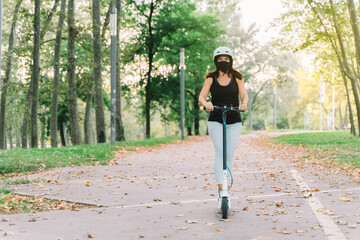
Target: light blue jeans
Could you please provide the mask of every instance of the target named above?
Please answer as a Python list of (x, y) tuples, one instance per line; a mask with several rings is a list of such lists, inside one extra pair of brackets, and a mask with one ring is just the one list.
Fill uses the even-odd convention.
[[(223, 157), (223, 124), (218, 122), (212, 121), (208, 121), (208, 131), (214, 144), (215, 152), (214, 171), (217, 184), (222, 184)], [(239, 138), (242, 132), (242, 122), (231, 124), (226, 125), (226, 133), (227, 155), (227, 165), (232, 173), (233, 167), (234, 153), (236, 149)]]

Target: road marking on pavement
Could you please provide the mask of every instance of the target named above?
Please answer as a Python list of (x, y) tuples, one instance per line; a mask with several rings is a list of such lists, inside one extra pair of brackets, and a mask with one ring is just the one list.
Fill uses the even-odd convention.
[[(322, 226), (325, 233), (328, 237), (331, 240), (346, 240), (346, 238), (343, 233), (339, 228), (331, 217), (321, 212), (318, 212), (318, 210), (324, 208), (324, 207), (317, 197), (316, 198), (313, 193), (312, 197), (306, 199), (311, 208), (312, 208), (313, 212), (319, 221), (319, 222)], [(307, 184), (295, 169), (290, 169), (291, 172), (298, 185), (302, 191), (311, 191), (311, 190)]]

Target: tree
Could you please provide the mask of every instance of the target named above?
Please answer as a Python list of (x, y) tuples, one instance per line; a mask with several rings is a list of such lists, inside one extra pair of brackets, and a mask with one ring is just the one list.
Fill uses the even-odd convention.
[[(122, 119), (121, 97), (122, 96), (121, 92), (121, 88), (120, 67), (120, 62), (119, 53), (116, 55), (117, 59), (117, 64), (116, 85), (116, 141), (125, 141), (124, 127)], [(117, 34), (118, 52), (120, 48), (120, 36), (121, 16), (121, 0), (116, 0), (117, 16)]]
[(38, 114), (38, 104), (39, 90), (40, 68), (40, 52), (41, 30), (40, 26), (41, 22), (41, 17), (40, 13), (41, 9), (41, 0), (35, 0), (35, 4), (34, 27), (34, 39), (33, 60), (31, 86), (32, 86), (31, 107), (31, 114), (30, 118), (31, 122), (31, 141), (30, 143), (32, 148), (38, 148), (38, 130), (37, 126)]
[(93, 74), (95, 93), (95, 101), (96, 119), (97, 141), (100, 143), (106, 142), (105, 126), (104, 113), (104, 108), (102, 86), (102, 78), (101, 74), (102, 62), (101, 37), (100, 32), (100, 0), (93, 0), (92, 12), (93, 14), (93, 51), (94, 61)]
[(13, 58), (14, 45), (15, 39), (15, 30), (17, 22), (19, 9), (21, 5), (23, 0), (18, 0), (16, 3), (13, 16), (12, 25), (10, 33), (9, 41), (9, 45), (7, 53), (7, 59), (5, 72), (5, 76), (3, 81), (2, 90), (0, 109), (0, 149), (6, 149), (6, 134), (5, 130), (6, 124), (5, 118), (6, 120), (6, 115), (7, 95), (8, 85), (10, 80), (11, 74), (11, 70)]
[(63, 24), (65, 19), (66, 1), (67, 0), (61, 0), (61, 5), (58, 23), (56, 34), (55, 46), (54, 63), (54, 76), (52, 90), (51, 113), (51, 118), (50, 122), (51, 128), (51, 147), (57, 147), (57, 140), (58, 118), (58, 97), (60, 72), (59, 68), (60, 64), (60, 56), (61, 48), (62, 34)]
[(68, 53), (67, 59), (68, 61), (67, 71), (68, 89), (68, 107), (70, 124), (71, 132), (71, 140), (74, 145), (82, 143), (81, 142), (80, 129), (78, 120), (77, 99), (76, 87), (75, 62), (75, 41), (78, 31), (75, 25), (74, 16), (74, 0), (69, 0), (68, 5)]
[[(24, 113), (23, 118), (21, 132), (22, 130), (21, 139), (21, 144), (23, 148), (27, 148), (28, 127), (28, 122), (30, 118), (30, 112), (32, 109), (32, 101), (33, 97), (34, 83), (33, 79), (31, 79), (26, 96), (26, 104)], [(52, 19), (53, 15), (52, 13), (55, 12), (58, 4), (58, 0), (55, 0), (54, 4), (50, 12), (47, 16), (46, 21), (40, 35), (40, 44), (42, 42), (46, 32), (49, 28), (48, 27)], [(28, 39), (27, 35), (24, 39)], [(39, 73), (40, 75), (40, 70)]]
[[(150, 138), (150, 117), (151, 103), (155, 96), (151, 95), (155, 93), (152, 81), (158, 75), (154, 67), (154, 63), (156, 60), (156, 55), (161, 52), (167, 52), (175, 54), (179, 54), (179, 48), (184, 47), (186, 48), (194, 44), (199, 41), (198, 37), (189, 39), (187, 35), (194, 27), (195, 23), (197, 22), (192, 14), (196, 10), (195, 5), (187, 1), (174, 0), (170, 1), (152, 0), (148, 2), (136, 3), (138, 2), (134, 0), (129, 1), (129, 3), (133, 9), (132, 13), (134, 21), (139, 25), (138, 31), (140, 32), (137, 38), (133, 48), (138, 50), (135, 53), (146, 57), (147, 61), (146, 78), (140, 80), (140, 86), (144, 87), (145, 103), (144, 111), (145, 110), (146, 137)], [(172, 39), (175, 45), (169, 46), (164, 44), (166, 39)], [(182, 36), (181, 39), (172, 38), (173, 33), (176, 36)]]

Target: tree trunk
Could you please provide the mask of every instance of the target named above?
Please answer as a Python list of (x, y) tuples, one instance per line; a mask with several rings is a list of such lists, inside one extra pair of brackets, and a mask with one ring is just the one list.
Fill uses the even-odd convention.
[[(117, 52), (117, 64), (116, 85), (116, 141), (125, 141), (125, 140), (124, 128), (122, 119), (121, 100), (121, 89), (120, 68), (120, 61), (119, 52)], [(118, 48), (116, 49), (120, 49), (120, 34), (121, 14), (121, 0), (116, 0), (117, 16), (117, 40)]]
[(357, 77), (360, 78), (359, 69), (360, 71), (360, 35), (357, 17), (355, 6), (353, 0), (347, 0), (348, 8), (351, 21), (352, 31), (353, 29), (354, 42), (356, 51), (357, 69)]
[(186, 127), (187, 131), (187, 134), (188, 136), (192, 136), (192, 127)]
[(30, 82), (30, 84), (27, 95), (27, 102), (26, 100), (27, 105), (25, 109), (24, 114), (22, 126), (22, 135), (21, 133), (22, 148), (27, 148), (28, 142), (28, 120), (29, 120), (31, 104), (30, 101), (32, 93), (32, 82)]
[(45, 109), (43, 109), (41, 125), (42, 126), (41, 131), (41, 148), (46, 148), (46, 121), (47, 123), (46, 114), (46, 107), (45, 105)]
[[(145, 133), (145, 138), (148, 139), (150, 138), (150, 103), (151, 99), (150, 90), (149, 91), (151, 83), (152, 82), (148, 82), (145, 87), (145, 92), (146, 90), (145, 97)], [(150, 75), (151, 71), (149, 69), (149, 74), (148, 81), (150, 81)], [(151, 64), (153, 64), (149, 62), (149, 66)]]
[(343, 130), (344, 122), (346, 114), (345, 115), (343, 119), (342, 115), (341, 102), (340, 100), (338, 103), (338, 109), (340, 121), (340, 125), (339, 129)]
[(0, 149), (6, 149), (5, 141), (6, 137), (5, 129), (6, 127), (6, 116), (5, 118), (6, 113), (6, 109), (7, 93), (8, 85), (10, 78), (12, 65), (13, 55), (13, 48), (14, 44), (16, 23), (17, 23), (19, 9), (21, 4), (23, 0), (18, 0), (15, 6), (14, 14), (13, 17), (11, 30), (9, 38), (9, 43), (7, 61), (5, 71), (5, 76), (3, 81), (2, 90), (0, 109)]
[(85, 114), (84, 129), (85, 144), (90, 144), (92, 143), (91, 136), (91, 110), (92, 98), (92, 94), (90, 91), (87, 95), (86, 104)]
[(78, 120), (77, 101), (76, 85), (75, 66), (75, 40), (78, 33), (74, 21), (74, 0), (69, 0), (68, 7), (68, 26), (69, 30), (68, 37), (68, 57), (67, 55), (68, 61), (67, 71), (68, 83), (68, 107), (70, 124), (71, 136), (71, 140), (73, 145), (81, 144), (80, 128)]
[(65, 134), (64, 129), (64, 123), (62, 122), (59, 123), (60, 127), (60, 133), (62, 146), (66, 146)]
[(148, 17), (148, 25), (149, 37), (148, 56), (149, 62), (148, 66), (149, 66), (147, 77), (147, 82), (145, 88), (146, 93), (145, 94), (145, 105), (146, 125), (146, 138), (150, 138), (150, 109), (151, 95), (150, 91), (151, 87), (151, 79), (152, 65), (154, 54), (153, 52), (154, 48), (154, 42), (152, 30), (152, 17), (154, 10), (155, 7), (153, 1), (151, 3), (149, 16)]
[(51, 143), (51, 147), (57, 147), (58, 143), (57, 142), (58, 116), (58, 93), (60, 74), (59, 75), (60, 57), (61, 49), (62, 33), (63, 25), (65, 17), (66, 5), (66, 0), (61, 0), (61, 7), (56, 35), (55, 45), (54, 62), (54, 78), (52, 88), (51, 114), (50, 127)]
[(94, 58), (93, 75), (95, 91), (95, 102), (96, 120), (97, 140), (100, 144), (106, 142), (105, 126), (104, 111), (104, 107), (102, 89), (102, 78), (101, 74), (102, 64), (101, 38), (100, 21), (100, 0), (93, 0), (92, 12), (93, 16), (93, 56)]
[[(349, 111), (349, 116), (351, 127), (350, 132), (354, 135), (356, 135), (354, 119), (351, 104), (350, 95), (349, 93), (347, 80), (345, 75), (342, 71), (342, 75), (344, 82), (346, 92), (347, 100), (347, 104)], [(346, 121), (345, 122), (346, 124)]]
[(40, 40), (41, 30), (40, 26), (41, 22), (41, 0), (35, 0), (35, 4), (34, 27), (34, 40), (33, 59), (32, 74), (31, 81), (33, 82), (32, 87), (33, 87), (32, 91), (31, 102), (31, 113), (30, 117), (31, 125), (31, 144), (30, 142), (32, 148), (38, 148), (38, 126), (37, 122), (38, 118), (38, 110), (39, 90), (40, 68)]
[(12, 134), (13, 130), (12, 125), (13, 127), (13, 122), (14, 118), (13, 120), (14, 109), (12, 109), (12, 114), (11, 121), (9, 127), (9, 131), (8, 129), (9, 133), (9, 137), (10, 149), (13, 149), (13, 136)]

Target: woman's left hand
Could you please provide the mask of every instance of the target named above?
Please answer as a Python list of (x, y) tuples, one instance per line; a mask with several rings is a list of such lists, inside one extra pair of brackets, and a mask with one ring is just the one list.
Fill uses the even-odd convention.
[(247, 109), (247, 105), (248, 104), (244, 103), (239, 106), (239, 110), (246, 111)]

